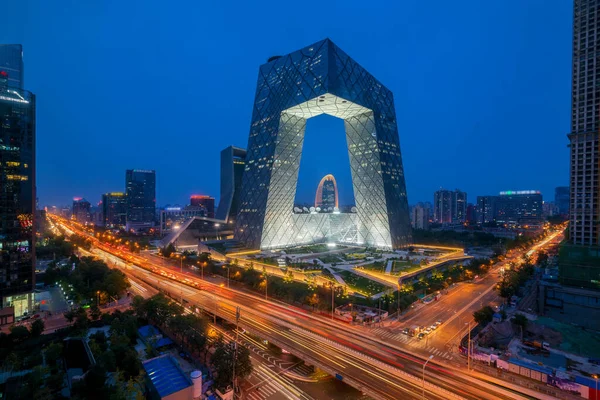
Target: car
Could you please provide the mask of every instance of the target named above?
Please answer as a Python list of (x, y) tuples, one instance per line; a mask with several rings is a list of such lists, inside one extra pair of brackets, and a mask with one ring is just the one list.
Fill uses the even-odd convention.
[(409, 333), (409, 328), (404, 328), (402, 331), (402, 333), (408, 335)]
[(418, 334), (417, 338), (418, 340), (422, 340), (423, 338), (424, 336), (425, 338), (425, 333), (422, 332)]
[(424, 332), (424, 333), (428, 335), (428, 334), (432, 332), (431, 327), (430, 329), (429, 327), (425, 329)]
[(443, 323), (442, 320), (437, 320), (435, 324), (439, 326), (440, 325)]
[(434, 324), (432, 324), (429, 329), (431, 329), (433, 331), (437, 329), (438, 325)]

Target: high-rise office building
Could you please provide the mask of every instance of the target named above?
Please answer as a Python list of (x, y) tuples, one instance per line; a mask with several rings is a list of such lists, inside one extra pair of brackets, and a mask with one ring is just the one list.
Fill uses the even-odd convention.
[(543, 220), (543, 199), (540, 191), (530, 190), (522, 191), (506, 191), (500, 192), (500, 195), (496, 197), (495, 204), (495, 218), (498, 223), (509, 224), (513, 225), (520, 224), (540, 224)]
[(339, 211), (339, 203), (337, 185), (336, 181), (333, 175), (329, 174), (322, 178), (317, 188), (315, 199), (315, 209), (317, 207), (326, 212), (333, 212), (336, 207)]
[(466, 221), (467, 201), (467, 193), (457, 189), (453, 191), (441, 189), (434, 193), (434, 220), (436, 223), (447, 224), (453, 224), (462, 223)]
[(0, 71), (3, 71), (8, 80), (8, 86), (13, 88), (24, 89), (24, 66), (22, 45), (18, 44), (0, 44)]
[(127, 206), (127, 199), (125, 193), (119, 192), (111, 192), (102, 195), (102, 223), (107, 228), (121, 228), (126, 226)]
[(228, 222), (234, 223), (238, 213), (239, 207), (239, 200), (245, 166), (245, 162), (247, 153), (245, 149), (230, 146), (221, 151), (221, 168), (220, 199), (216, 215), (216, 218)]
[(570, 198), (570, 189), (567, 185), (567, 187), (556, 187), (555, 192), (555, 200), (554, 202), (557, 209), (558, 213), (565, 216), (569, 216)]
[(476, 217), (479, 224), (492, 223), (495, 219), (495, 210), (496, 196), (478, 196), (477, 199)]
[(81, 223), (91, 222), (91, 205), (86, 199), (79, 197), (74, 197), (72, 205), (72, 218)]
[(154, 170), (126, 170), (126, 189), (127, 207), (126, 224), (127, 230), (136, 230), (148, 228), (153, 226), (156, 219), (156, 192), (155, 187), (156, 179)]
[(15, 315), (19, 315), (26, 311), (32, 311), (32, 292), (35, 285), (35, 224), (36, 180), (35, 167), (36, 115), (35, 96), (30, 92), (22, 89), (22, 54), (20, 45), (0, 45), (0, 52), (0, 274), (0, 308), (7, 308), (8, 312), (0, 313), (0, 324), (12, 323)]
[(419, 203), (413, 207), (411, 211), (411, 223), (413, 228), (418, 229), (425, 230), (429, 229), (430, 209), (429, 207), (422, 203)]
[(213, 197), (205, 195), (192, 195), (190, 198), (190, 206), (195, 207), (203, 207), (206, 211), (206, 216), (209, 218), (215, 218), (215, 200)]
[[(362, 244), (381, 248), (398, 249), (411, 242), (411, 230), (405, 182), (392, 92), (330, 40), (326, 39), (284, 56), (272, 57), (260, 67), (248, 144), (248, 152), (242, 187), (240, 208), (236, 222), (235, 237), (249, 248), (277, 248), (326, 241)], [(354, 193), (355, 213), (323, 213), (309, 214), (293, 212), (301, 154), (307, 119), (326, 113), (344, 120)]]

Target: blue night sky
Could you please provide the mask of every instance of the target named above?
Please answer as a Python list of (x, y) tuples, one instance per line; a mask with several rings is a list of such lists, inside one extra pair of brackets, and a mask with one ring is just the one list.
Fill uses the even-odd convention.
[[(471, 203), (477, 195), (494, 194), (501, 190), (541, 189), (547, 200), (553, 200), (555, 186), (568, 185), (568, 153), (566, 135), (569, 131), (572, 3), (566, 0), (448, 1), (390, 1), (385, 4), (374, 1), (258, 2), (86, 1), (46, 2), (25, 0), (6, 2), (2, 7), (0, 42), (24, 44), (26, 89), (37, 94), (37, 168), (39, 205), (69, 204), (72, 196), (82, 196), (96, 204), (103, 192), (124, 190), (125, 169), (133, 168), (157, 170), (157, 204), (186, 204), (191, 193), (219, 195), (219, 151), (230, 144), (246, 148), (258, 69), (270, 55), (285, 54), (328, 37), (394, 92), (409, 202), (430, 201), (438, 187), (466, 190)], [(297, 201), (312, 201), (320, 177), (331, 172), (337, 177), (343, 204), (353, 200), (342, 121), (326, 115), (308, 121)]]

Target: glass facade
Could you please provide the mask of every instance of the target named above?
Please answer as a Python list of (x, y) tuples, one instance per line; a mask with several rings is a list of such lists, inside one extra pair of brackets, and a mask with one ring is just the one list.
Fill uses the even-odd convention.
[[(411, 232), (405, 183), (392, 93), (330, 40), (326, 39), (282, 57), (274, 57), (260, 67), (243, 180), (241, 202), (236, 225), (236, 237), (251, 248), (274, 248), (327, 240), (338, 240), (340, 232), (345, 232), (345, 241), (385, 248), (399, 248), (411, 242)], [(343, 119), (352, 174), (356, 214), (294, 214), (293, 209), (306, 123), (307, 119), (324, 113)]]
[(155, 174), (154, 170), (126, 170), (126, 186), (127, 208), (126, 222), (128, 229), (136, 229), (144, 227), (150, 227), (154, 225), (156, 209)]
[(72, 210), (72, 218), (81, 223), (91, 222), (91, 204), (86, 200), (80, 197), (78, 197), (73, 199)]
[(23, 75), (24, 73), (23, 54), (22, 45), (18, 44), (0, 44), (0, 71), (5, 73), (8, 79), (8, 86), (13, 88), (24, 89)]
[(216, 218), (229, 222), (235, 222), (239, 208), (239, 201), (242, 184), (242, 180), (245, 167), (245, 162), (247, 153), (245, 149), (231, 146), (221, 151), (221, 177), (220, 198)]
[(6, 79), (0, 79), (0, 309), (6, 296), (28, 292), (33, 290), (35, 278), (34, 272), (35, 260), (35, 226), (34, 222), (35, 206), (35, 130), (36, 123), (35, 112), (35, 96), (29, 92), (8, 85)]
[(212, 197), (204, 195), (192, 195), (190, 199), (190, 206), (195, 207), (200, 207), (206, 210), (206, 216), (210, 218), (215, 218), (215, 199)]
[(126, 224), (126, 217), (127, 205), (125, 193), (119, 192), (110, 192), (102, 195), (102, 221), (105, 227), (110, 228), (115, 228), (124, 227)]

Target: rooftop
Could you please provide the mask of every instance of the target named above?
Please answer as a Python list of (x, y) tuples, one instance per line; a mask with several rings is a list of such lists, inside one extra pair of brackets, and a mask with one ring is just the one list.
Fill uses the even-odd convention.
[(181, 369), (172, 356), (168, 355), (163, 355), (143, 362), (143, 367), (146, 372), (149, 379), (161, 398), (165, 397), (189, 387), (193, 385), (190, 379)]

